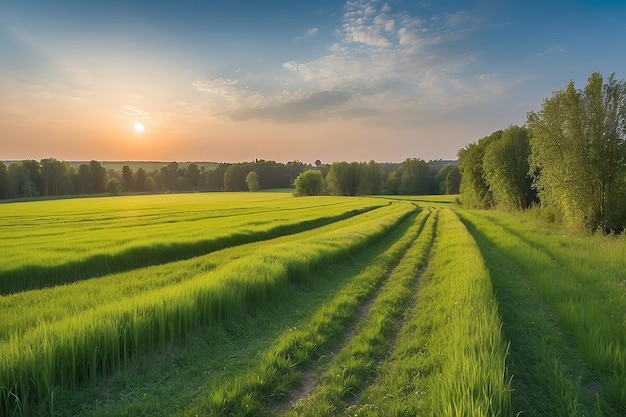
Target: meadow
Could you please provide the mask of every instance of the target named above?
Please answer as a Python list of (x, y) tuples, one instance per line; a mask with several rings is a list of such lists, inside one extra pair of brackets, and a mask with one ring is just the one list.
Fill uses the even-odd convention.
[(455, 195), (405, 198), (365, 197), (293, 197), (287, 193), (217, 193), (106, 197), (4, 204), (0, 211), (0, 416), (159, 416), (405, 416), (626, 415), (626, 246), (623, 238), (583, 235), (541, 222), (534, 214), (463, 210), (455, 205)]

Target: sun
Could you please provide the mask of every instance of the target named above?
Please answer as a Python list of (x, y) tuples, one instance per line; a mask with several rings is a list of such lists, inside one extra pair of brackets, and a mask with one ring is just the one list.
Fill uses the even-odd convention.
[(143, 132), (145, 128), (143, 124), (139, 122), (136, 122), (134, 125), (134, 129), (136, 133), (141, 133)]

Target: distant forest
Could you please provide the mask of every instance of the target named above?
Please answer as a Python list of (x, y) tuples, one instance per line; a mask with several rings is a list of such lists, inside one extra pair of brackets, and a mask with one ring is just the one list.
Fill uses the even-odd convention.
[[(68, 162), (46, 157), (40, 161), (32, 160), (10, 161), (0, 162), (0, 199), (22, 199), (101, 194), (177, 192), (250, 191), (262, 189), (293, 188), (297, 177), (305, 171), (318, 171), (324, 179), (334, 165), (332, 172), (344, 172), (350, 175), (350, 179), (339, 178), (340, 184), (325, 188), (324, 192), (339, 195), (376, 194), (454, 194), (459, 192), (460, 178), (456, 161), (433, 160), (428, 162), (417, 158), (410, 158), (401, 163), (355, 162), (339, 162), (332, 164), (324, 164), (318, 160), (313, 165), (297, 161), (285, 163), (263, 160), (236, 163), (188, 162), (184, 163), (172, 162), (101, 162), (93, 160), (88, 162)], [(345, 180), (351, 184), (341, 184)]]

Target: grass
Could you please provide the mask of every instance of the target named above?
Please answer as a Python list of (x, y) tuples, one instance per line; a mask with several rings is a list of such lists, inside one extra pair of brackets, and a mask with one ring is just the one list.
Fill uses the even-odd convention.
[[(543, 247), (558, 247), (559, 238), (545, 233), (541, 239), (535, 237), (530, 239), (517, 232), (512, 220), (504, 218), (495, 219), (464, 211), (460, 213), (464, 220), (489, 241), (504, 256), (516, 264), (536, 289), (542, 301), (549, 307), (560, 330), (572, 340), (581, 357), (592, 374), (582, 381), (579, 398), (586, 396), (585, 389), (597, 395), (598, 409), (609, 409), (613, 413), (626, 413), (626, 334), (624, 330), (624, 304), (619, 293), (607, 294), (604, 288), (611, 286), (600, 282), (604, 280), (615, 283), (615, 278), (610, 274), (597, 274), (582, 273), (574, 254), (580, 249), (573, 245), (561, 248), (556, 258)], [(596, 261), (613, 257), (612, 250), (606, 255), (600, 246), (593, 251)], [(612, 242), (607, 246), (613, 248)], [(604, 271), (611, 267), (605, 266)]]
[[(271, 414), (269, 407), (286, 399), (290, 389), (301, 377), (302, 368), (315, 362), (326, 356), (337, 342), (337, 337), (343, 333), (344, 329), (356, 316), (360, 305), (373, 295), (405, 252), (421, 229), (420, 223), (407, 231), (385, 252), (374, 259), (365, 270), (351, 279), (349, 283), (311, 317), (307, 323), (297, 329), (290, 329), (281, 335), (272, 348), (265, 353), (257, 366), (243, 377), (235, 379), (212, 389), (207, 400), (203, 405), (189, 410), (185, 415), (260, 415)], [(422, 223), (426, 216), (422, 217)]]
[(393, 352), (380, 366), (377, 379), (363, 394), (356, 405), (350, 408), (350, 416), (377, 416), (382, 415), (405, 416), (423, 415), (452, 416), (512, 416), (510, 401), (511, 389), (505, 374), (505, 361), (507, 346), (500, 333), (500, 321), (492, 292), (490, 278), (476, 244), (452, 211), (443, 208), (439, 216), (434, 252), (427, 269), (419, 284), (415, 306), (408, 312)]
[(190, 258), (223, 248), (308, 230), (343, 219), (385, 204), (379, 200), (333, 198), (326, 200), (318, 197), (308, 201), (301, 201), (283, 193), (232, 193), (228, 194), (187, 194), (50, 201), (0, 205), (0, 226), (4, 233), (0, 245), (3, 256), (0, 260), (0, 295), (31, 289), (41, 288), (167, 262)]
[[(52, 322), (39, 324), (18, 337), (12, 336), (0, 347), (0, 354), (7, 360), (0, 365), (0, 383), (4, 386), (14, 387), (11, 391), (18, 397), (23, 408), (25, 403), (40, 403), (52, 394), (55, 385), (60, 384), (72, 387), (81, 382), (93, 380), (99, 375), (135, 360), (144, 352), (149, 352), (170, 342), (184, 337), (199, 326), (233, 319), (244, 312), (253, 313), (281, 295), (288, 284), (306, 281), (308, 275), (323, 265), (341, 260), (385, 235), (412, 210), (410, 204), (389, 206), (381, 209), (382, 213), (364, 214), (360, 222), (351, 226), (306, 239), (301, 242), (272, 246), (229, 263), (223, 267), (194, 277), (178, 284), (140, 293), (133, 297), (76, 313)], [(17, 403), (13, 402), (1, 408), (15, 408)]]
[(2, 228), (0, 276), (9, 279), (33, 270), (32, 282), (0, 298), (0, 416), (209, 415), (327, 415), (364, 416), (463, 415), (474, 416), (537, 415), (599, 416), (626, 415), (626, 320), (626, 287), (623, 276), (626, 254), (623, 238), (581, 235), (546, 225), (528, 214), (460, 210), (449, 197), (293, 198), (290, 194), (269, 192), (141, 196), (1, 204), (0, 224)]
[(417, 274), (425, 265), (434, 236), (434, 228), (436, 220), (436, 211), (428, 217), (425, 225), (423, 220), (417, 223), (422, 230), (414, 241), (377, 295), (365, 317), (357, 325), (354, 336), (345, 345), (331, 362), (321, 378), (319, 378), (313, 391), (293, 406), (285, 415), (290, 416), (336, 416), (345, 413), (350, 403), (355, 401), (373, 376), (377, 366), (392, 346), (400, 321), (408, 304), (412, 297), (417, 283)]

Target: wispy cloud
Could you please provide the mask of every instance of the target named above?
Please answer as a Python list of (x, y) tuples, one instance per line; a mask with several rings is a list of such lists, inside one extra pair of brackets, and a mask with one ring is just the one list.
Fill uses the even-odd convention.
[(319, 28), (315, 27), (313, 28), (311, 28), (307, 30), (307, 34), (311, 35), (315, 35), (317, 32), (318, 34)]
[(479, 24), (479, 20), (468, 11), (444, 14), (427, 19), (413, 16), (401, 10), (395, 11), (387, 3), (381, 4), (376, 0), (353, 0), (345, 3), (340, 30), (336, 34), (341, 38), (329, 48), (328, 54), (312, 60), (301, 62), (294, 60), (285, 61), (282, 66), (290, 83), (285, 85), (280, 94), (268, 95), (242, 87), (236, 79), (218, 78), (196, 81), (193, 85), (199, 90), (211, 94), (213, 98), (229, 105), (223, 113), (234, 119), (269, 119), (280, 122), (291, 122), (328, 117), (370, 117), (396, 111), (421, 111), (436, 106), (447, 109), (485, 101), (504, 92), (507, 88), (496, 76), (474, 73), (472, 67), (478, 56), (472, 50), (462, 52), (457, 44)]
[(535, 57), (539, 57), (549, 55), (560, 53), (565, 51), (565, 48), (561, 45), (556, 45), (551, 47), (536, 54)]

